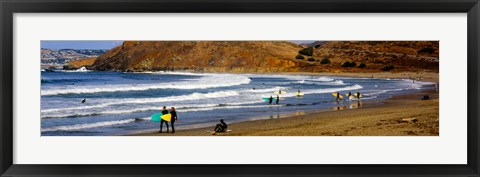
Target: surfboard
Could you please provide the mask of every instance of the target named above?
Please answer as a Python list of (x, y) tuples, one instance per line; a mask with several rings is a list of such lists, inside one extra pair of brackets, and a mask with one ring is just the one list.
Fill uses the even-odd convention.
[[(269, 99), (269, 97), (264, 97), (266, 98), (262, 98), (263, 100), (268, 101)], [(273, 96), (273, 100), (276, 100), (278, 98), (274, 97)]]
[[(230, 129), (226, 130), (225, 132), (218, 132), (216, 133), (221, 133), (232, 132), (232, 130), (228, 130)], [(212, 133), (214, 131), (206, 131), (206, 133)]]
[[(357, 93), (352, 94), (356, 97), (358, 97)], [(362, 98), (363, 96), (361, 93), (359, 98)]]
[(166, 114), (161, 116), (160, 115), (161, 119), (162, 119), (169, 122), (171, 121), (171, 114)]
[(161, 118), (160, 117), (164, 114), (160, 113), (155, 113), (157, 114), (153, 114), (151, 117), (151, 120), (155, 122), (160, 122)]
[(282, 89), (281, 93), (280, 93), (277, 91), (274, 92), (274, 94), (286, 94), (286, 91), (283, 91)]
[(296, 92), (296, 96), (299, 97), (305, 96), (304, 95), (304, 93), (300, 92)]
[[(332, 96), (337, 97), (337, 93), (332, 93)], [(339, 98), (342, 99), (344, 97), (341, 95), (339, 95)]]

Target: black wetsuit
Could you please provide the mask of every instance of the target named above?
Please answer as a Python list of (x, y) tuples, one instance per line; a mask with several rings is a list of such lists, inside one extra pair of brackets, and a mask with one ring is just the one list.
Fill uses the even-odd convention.
[(273, 100), (273, 98), (271, 96), (269, 99), (269, 104), (272, 104)]
[[(162, 119), (161, 118), (160, 125), (160, 132), (162, 132), (162, 129), (164, 122), (167, 128), (167, 132), (169, 132), (169, 127), (168, 122)], [(163, 109), (162, 114), (165, 115), (169, 113), (168, 110), (164, 110)]]
[(216, 132), (223, 132), (227, 131), (227, 124), (224, 122), (219, 123), (221, 124), (217, 124), (214, 130)]
[(177, 118), (177, 116), (176, 111), (172, 111), (170, 112), (171, 116), (171, 121), (172, 133), (175, 133), (174, 124)]
[(279, 104), (279, 96), (277, 95), (276, 105), (277, 104)]

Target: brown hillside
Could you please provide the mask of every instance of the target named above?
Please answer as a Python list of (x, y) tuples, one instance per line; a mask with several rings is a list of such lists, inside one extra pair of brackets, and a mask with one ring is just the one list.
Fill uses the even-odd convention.
[[(143, 71), (172, 70), (191, 70), (207, 72), (379, 72), (386, 66), (394, 66), (393, 71), (418, 71), (423, 70), (438, 71), (438, 52), (439, 46), (438, 42), (425, 41), (415, 42), (404, 42), (400, 41), (390, 42), (379, 41), (355, 42), (329, 41), (325, 42), (319, 41), (315, 42), (317, 47), (313, 51), (313, 56), (299, 55), (299, 51), (305, 47), (286, 41), (126, 41), (122, 45), (112, 49), (97, 59), (89, 69), (102, 70)], [(356, 62), (356, 67), (341, 67), (345, 61)], [(327, 64), (321, 63), (321, 59), (327, 59), (331, 62)], [(361, 62), (367, 66), (363, 68), (357, 67)]]
[(88, 58), (84, 59), (75, 60), (68, 62), (68, 64), (64, 66), (65, 69), (69, 69), (69, 70), (73, 69), (77, 69), (83, 67), (88, 67), (94, 63), (96, 59), (97, 58)]
[(230, 41), (226, 42), (222, 41), (163, 41), (159, 42), (147, 41), (142, 42), (132, 41), (127, 41), (121, 45), (107, 52), (96, 60), (92, 68), (96, 70), (111, 70), (134, 71), (159, 70), (178, 70), (189, 69), (201, 71), (223, 71), (246, 72), (254, 72), (261, 71), (268, 72), (297, 70), (297, 63), (293, 60), (301, 46), (288, 42), (268, 42), (260, 41), (256, 42)]
[[(367, 66), (361, 70), (377, 70), (385, 66), (391, 65), (395, 67), (395, 70), (408, 71), (417, 71), (422, 69), (438, 71), (439, 45), (439, 41), (420, 41), (416, 42), (404, 41), (395, 41), (391, 42), (387, 41), (350, 42), (349, 42), (336, 41), (334, 42), (328, 42), (315, 49), (314, 53), (314, 57), (320, 60), (324, 58), (328, 58), (333, 66), (341, 66), (345, 61), (354, 62), (358, 65), (363, 62)], [(344, 68), (344, 70), (360, 70), (359, 68)]]

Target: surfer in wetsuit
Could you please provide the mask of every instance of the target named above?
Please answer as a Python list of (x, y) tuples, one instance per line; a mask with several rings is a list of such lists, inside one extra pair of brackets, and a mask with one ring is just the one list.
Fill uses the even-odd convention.
[(360, 100), (361, 96), (360, 92), (358, 90), (356, 94), (356, 95), (359, 100)]
[(220, 124), (216, 124), (216, 128), (215, 126), (213, 133), (214, 134), (217, 132), (226, 132), (227, 130), (227, 125), (222, 118), (220, 121)]
[(171, 122), (172, 132), (170, 133), (175, 133), (174, 124), (177, 119), (177, 114), (174, 107), (171, 107), (170, 111), (171, 117)]
[(86, 103), (86, 98), (84, 98), (81, 103), (84, 104), (82, 103)]
[(269, 99), (269, 104), (272, 104), (273, 100), (273, 97), (271, 95)]
[[(162, 133), (163, 124), (165, 123), (165, 124), (167, 128), (167, 134), (169, 131), (169, 127), (168, 122), (162, 119), (160, 121), (160, 129), (159, 133)], [(165, 115), (169, 113), (169, 112), (166, 108), (166, 106), (163, 106), (162, 113), (162, 115)]]
[(279, 99), (280, 101), (279, 96), (280, 95), (277, 95), (276, 105), (277, 104), (279, 104)]
[(336, 101), (338, 102), (340, 99), (340, 94), (337, 90), (336, 95)]

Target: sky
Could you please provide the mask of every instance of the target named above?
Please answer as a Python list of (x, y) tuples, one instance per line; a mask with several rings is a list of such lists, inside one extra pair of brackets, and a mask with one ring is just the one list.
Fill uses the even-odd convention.
[[(117, 46), (122, 44), (123, 41), (119, 40), (101, 40), (103, 41), (97, 40), (98, 41), (90, 40), (42, 40), (41, 43), (41, 48), (50, 49), (108, 49), (106, 50), (111, 49)], [(314, 42), (314, 40), (290, 40), (290, 41), (298, 44), (302, 44)]]
[(42, 40), (41, 43), (41, 48), (52, 49), (110, 49), (122, 44), (123, 42), (124, 41), (116, 40), (104, 40), (100, 41), (78, 40)]

